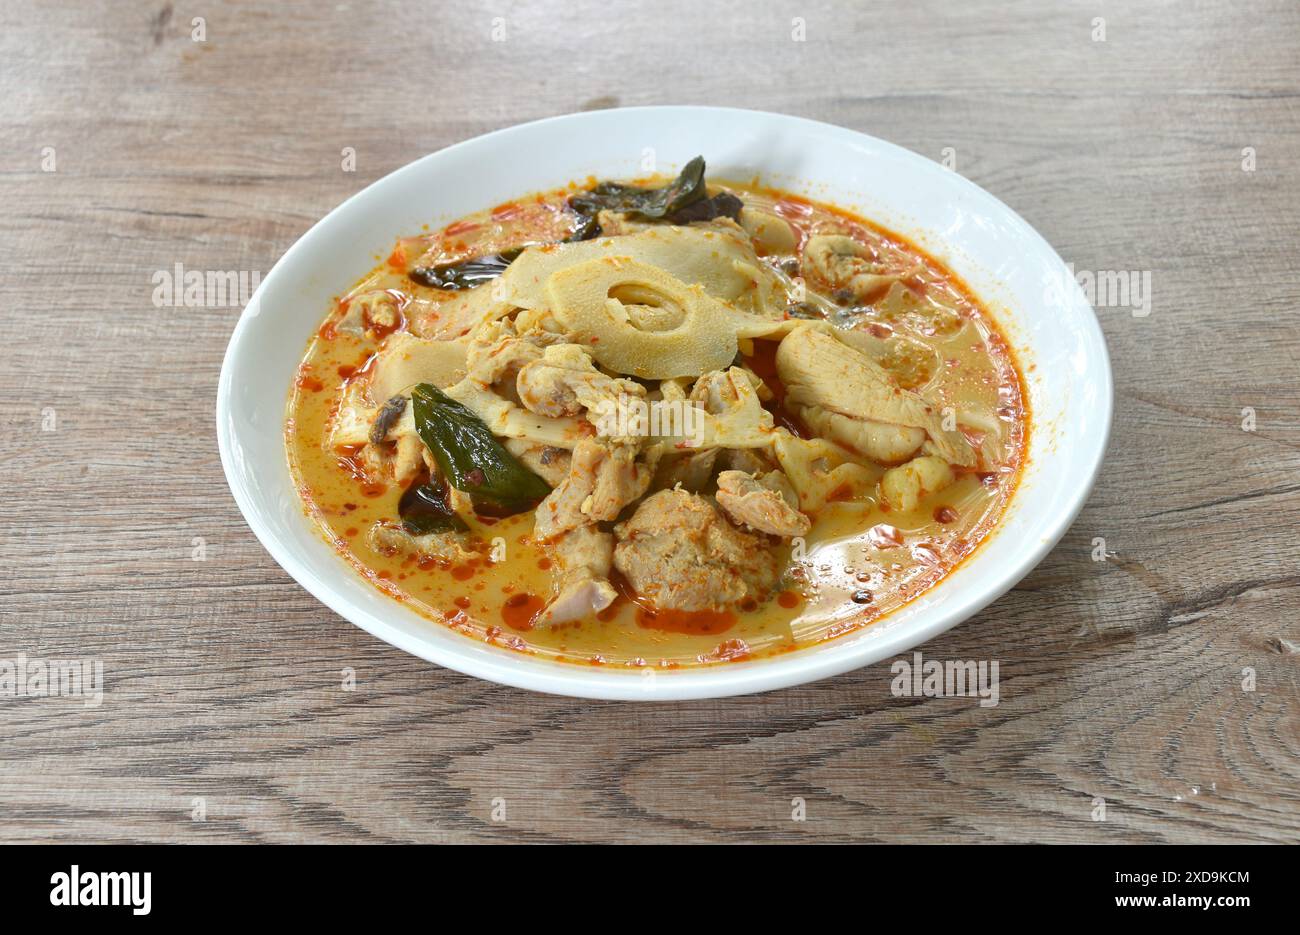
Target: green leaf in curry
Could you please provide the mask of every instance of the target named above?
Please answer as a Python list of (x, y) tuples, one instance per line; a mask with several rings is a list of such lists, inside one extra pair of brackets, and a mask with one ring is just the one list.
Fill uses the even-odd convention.
[(495, 254), (486, 255), (451, 264), (413, 268), (408, 274), (411, 279), (420, 284), (440, 289), (457, 291), (471, 289), (500, 276), (505, 270), (522, 252), (524, 248), (520, 247)]
[[(692, 158), (672, 182), (660, 188), (642, 188), (614, 182), (602, 182), (589, 191), (577, 193), (569, 201), (570, 208), (579, 216), (579, 222), (572, 232), (560, 242), (573, 243), (599, 236), (602, 231), (595, 217), (600, 210), (608, 209), (652, 220), (663, 220), (679, 224), (725, 216), (737, 219), (742, 202), (726, 191), (710, 198), (704, 180), (705, 162), (702, 156)], [(410, 269), (408, 276), (418, 284), (445, 290), (458, 291), (471, 289), (499, 277), (522, 252), (524, 246), (498, 253), (480, 256), (455, 263)]]
[[(410, 270), (407, 276), (419, 284), (445, 290), (460, 291), (471, 289), (499, 277), (525, 249), (527, 245), (454, 263), (427, 267), (417, 267)], [(579, 212), (579, 222), (573, 231), (559, 242), (572, 243), (587, 240), (599, 235), (602, 231), (593, 214), (588, 215)]]
[(529, 509), (550, 492), (550, 487), (514, 457), (493, 435), (487, 425), (470, 410), (430, 384), (424, 383), (414, 387), (411, 396), (416, 430), (438, 465), (440, 474), (455, 488), (471, 495), (477, 509), (500, 515), (508, 515)]
[(600, 235), (602, 230), (594, 213), (590, 214), (578, 212), (579, 221), (572, 233), (563, 239), (560, 243), (575, 243), (591, 239)]
[(659, 188), (644, 188), (611, 182), (600, 183), (588, 192), (579, 193), (570, 199), (570, 206), (580, 214), (593, 216), (603, 208), (653, 220), (668, 219), (693, 203), (708, 198), (704, 180), (705, 162), (702, 156), (696, 156), (688, 162), (679, 175), (667, 185)]
[(742, 200), (729, 192), (723, 191), (709, 198), (698, 200), (674, 212), (667, 219), (674, 224), (682, 225), (697, 221), (708, 221), (720, 217), (727, 217), (738, 222), (741, 211), (744, 205)]
[(468, 530), (468, 525), (447, 503), (446, 492), (440, 484), (421, 483), (412, 485), (403, 494), (399, 501), (398, 511), (405, 530), (413, 535), (448, 532), (463, 532)]

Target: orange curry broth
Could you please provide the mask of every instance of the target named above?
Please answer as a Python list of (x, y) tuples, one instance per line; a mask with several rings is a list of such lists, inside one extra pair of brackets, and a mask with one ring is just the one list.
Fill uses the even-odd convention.
[[(496, 564), (485, 556), (456, 566), (406, 555), (386, 556), (369, 547), (365, 533), (374, 522), (396, 519), (400, 488), (367, 480), (353, 458), (355, 451), (325, 449), (324, 440), (344, 386), (365, 375), (380, 342), (334, 329), (352, 294), (379, 288), (406, 295), (439, 293), (411, 283), (403, 271), (423, 255), (425, 263), (450, 263), (531, 240), (559, 239), (567, 233), (564, 201), (578, 186), (529, 196), (456, 221), (435, 232), (399, 239), (392, 252), (339, 300), (308, 345), (287, 403), (286, 442), (290, 466), (306, 511), (336, 550), (379, 589), (434, 622), (479, 640), (569, 663), (672, 667), (709, 664), (774, 655), (842, 636), (889, 614), (933, 586), (981, 545), (1002, 514), (1024, 469), (1029, 413), (1015, 354), (988, 313), (959, 278), (906, 238), (842, 210), (770, 188), (727, 183), (720, 186), (788, 221), (802, 245), (813, 225), (829, 222), (887, 256), (922, 265), (903, 304), (926, 299), (958, 313), (964, 321), (957, 334), (938, 339), (908, 329), (907, 314), (867, 324), (917, 338), (937, 348), (955, 386), (993, 409), (1005, 427), (1002, 464), (993, 473), (960, 472), (954, 485), (924, 499), (913, 513), (891, 512), (874, 502), (832, 498), (815, 516), (802, 561), (790, 561), (790, 544), (777, 545), (788, 571), (769, 601), (691, 613), (644, 607), (615, 572), (618, 601), (595, 617), (551, 627), (532, 627), (532, 621), (551, 595), (551, 558), (531, 539), (532, 513), (472, 522), (471, 532), (486, 545), (504, 545), (506, 559)], [(798, 417), (779, 406), (784, 392), (771, 361), (776, 342), (756, 341), (745, 362), (775, 391), (771, 408), (778, 424), (807, 437)], [(942, 392), (937, 402), (951, 405), (953, 392)]]

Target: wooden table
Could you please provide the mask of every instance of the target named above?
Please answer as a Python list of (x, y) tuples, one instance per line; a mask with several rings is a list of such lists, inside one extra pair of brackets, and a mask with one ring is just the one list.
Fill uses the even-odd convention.
[[(0, 838), (19, 841), (802, 841), (1275, 842), (1300, 840), (1300, 391), (1297, 248), (1300, 207), (1300, 8), (1289, 2), (1111, 5), (913, 2), (896, 13), (851, 4), (657, 3), (658, 13), (594, 3), (471, 4), (458, 10), (383, 3), (211, 3), (9, 3), (1, 7), (0, 323), (4, 498), (0, 507), (0, 659), (101, 660), (105, 693), (98, 707), (70, 697), (0, 697)], [(163, 269), (266, 270), (311, 223), (364, 185), (427, 152), (498, 127), (573, 110), (668, 102), (734, 105), (800, 114), (870, 132), (955, 167), (1022, 213), (1080, 271), (1150, 272), (1150, 315), (1098, 301), (1116, 372), (1117, 409), (1108, 459), (1087, 508), (1050, 558), (991, 609), (923, 647), (929, 658), (1000, 660), (1001, 704), (891, 696), (889, 664), (769, 695), (679, 704), (600, 703), (534, 695), (447, 672), (390, 648), (324, 609), (273, 563), (241, 519), (222, 476), (212, 424), (217, 373), (238, 308), (156, 308), (153, 275)], [(343, 148), (356, 149), (356, 172), (342, 171)]]

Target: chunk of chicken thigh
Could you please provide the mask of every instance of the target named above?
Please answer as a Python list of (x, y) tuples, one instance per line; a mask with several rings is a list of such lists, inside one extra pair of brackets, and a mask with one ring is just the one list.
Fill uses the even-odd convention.
[(567, 531), (589, 523), (613, 520), (625, 506), (644, 494), (653, 476), (654, 466), (636, 461), (639, 443), (597, 439), (583, 439), (573, 450), (568, 476), (538, 506), (535, 513), (534, 536), (543, 541), (548, 541)]
[(506, 438), (502, 440), (507, 450), (516, 457), (531, 471), (541, 477), (553, 488), (561, 483), (568, 477), (571, 464), (571, 453), (567, 450), (549, 445), (537, 443), (525, 438)]
[(614, 551), (614, 564), (641, 597), (660, 610), (696, 611), (725, 606), (748, 597), (763, 598), (774, 587), (778, 577), (778, 558), (766, 540), (733, 527), (709, 500), (680, 489), (659, 491), (644, 500), (631, 518), (614, 529), (619, 539)]
[[(635, 381), (610, 377), (596, 369), (590, 354), (579, 345), (566, 343), (548, 346), (538, 358), (526, 364), (520, 369), (517, 379), (517, 390), (521, 403), (531, 411), (552, 417), (573, 416), (587, 410), (589, 419), (600, 430), (617, 423), (616, 417), (620, 407), (626, 408), (630, 399), (644, 400), (646, 393), (645, 388)], [(601, 431), (607, 435), (615, 435), (614, 431)]]
[(786, 538), (805, 535), (811, 527), (811, 520), (798, 510), (798, 496), (783, 473), (778, 471), (755, 475), (736, 470), (726, 470), (718, 474), (716, 499), (723, 511), (738, 524), (765, 533)]
[(407, 531), (401, 524), (383, 521), (374, 524), (367, 532), (367, 541), (371, 548), (384, 555), (406, 554), (450, 564), (465, 561), (480, 554), (472, 548), (468, 534), (457, 532), (429, 533), (421, 535), (415, 535)]
[(848, 235), (822, 234), (811, 237), (805, 245), (803, 252), (806, 263), (825, 284), (836, 290), (847, 290), (857, 302), (865, 302), (895, 282), (903, 280), (915, 271), (887, 273), (875, 262), (866, 246)]
[(490, 386), (505, 377), (513, 377), (530, 362), (541, 358), (546, 347), (566, 340), (565, 336), (533, 329), (520, 335), (509, 319), (485, 322), (473, 332), (467, 346), (466, 365), (468, 376), (483, 386)]
[(536, 625), (551, 625), (568, 622), (590, 616), (610, 606), (617, 597), (617, 592), (608, 580), (613, 554), (613, 535), (588, 524), (569, 531), (554, 542), (552, 550), (558, 569), (556, 595), (538, 617)]

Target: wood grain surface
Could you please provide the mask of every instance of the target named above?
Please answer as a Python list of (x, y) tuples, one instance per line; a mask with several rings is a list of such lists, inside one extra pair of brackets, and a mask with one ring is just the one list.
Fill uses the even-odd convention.
[[(97, 707), (71, 697), (0, 697), (0, 840), (36, 842), (357, 842), (438, 841), (1300, 842), (1300, 318), (1300, 7), (1291, 2), (1103, 3), (591, 3), (112, 3), (0, 4), (0, 408), (4, 429), (0, 461), (0, 659), (101, 660), (105, 695)], [(959, 171), (1021, 212), (1078, 270), (1150, 273), (1150, 314), (1099, 306), (1115, 369), (1117, 404), (1109, 456), (1088, 506), (1057, 549), (1008, 596), (923, 649), (928, 658), (999, 660), (1000, 705), (891, 695), (889, 663), (770, 695), (676, 704), (601, 703), (542, 696), (478, 681), (406, 656), (335, 616), (289, 579), (254, 539), (228, 493), (215, 444), (213, 410), (219, 366), (239, 308), (156, 308), (153, 274), (174, 268), (265, 271), (314, 221), (367, 183), (426, 153), (495, 128), (574, 110), (656, 103), (704, 103), (783, 111), (867, 131), (939, 161), (950, 147)], [(356, 172), (342, 170), (343, 148), (356, 149)]]

